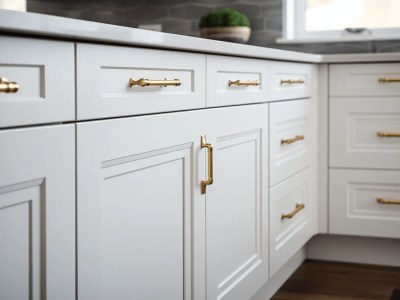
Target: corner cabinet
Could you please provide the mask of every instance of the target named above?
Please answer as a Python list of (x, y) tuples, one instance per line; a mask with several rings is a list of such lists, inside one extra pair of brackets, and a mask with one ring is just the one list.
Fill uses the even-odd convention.
[[(267, 194), (267, 175), (261, 165), (267, 161), (267, 104), (177, 113), (81, 123), (77, 127), (78, 232), (78, 299), (248, 299), (266, 282), (268, 275)], [(213, 184), (207, 186), (205, 195), (201, 190), (201, 181), (207, 179), (211, 170), (213, 174)], [(212, 153), (201, 147), (201, 135), (214, 147)]]

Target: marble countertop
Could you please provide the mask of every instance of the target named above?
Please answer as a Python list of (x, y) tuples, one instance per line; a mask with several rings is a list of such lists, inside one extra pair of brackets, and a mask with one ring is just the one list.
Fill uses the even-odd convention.
[(10, 11), (6, 10), (0, 10), (0, 33), (15, 34), (19, 34), (27, 36), (48, 37), (65, 40), (97, 42), (147, 47), (162, 49), (169, 49), (185, 51), (246, 57), (291, 61), (317, 63), (363, 62), (380, 61), (400, 61), (400, 53), (343, 54), (331, 55), (319, 55), (254, 46), (210, 40), (199, 38), (119, 26), (40, 14)]

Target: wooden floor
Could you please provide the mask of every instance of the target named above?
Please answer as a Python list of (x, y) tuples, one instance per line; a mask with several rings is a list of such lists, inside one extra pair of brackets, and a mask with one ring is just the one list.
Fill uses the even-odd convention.
[(376, 299), (389, 300), (395, 288), (400, 289), (400, 268), (396, 268), (353, 264), (306, 260), (300, 267), (271, 299), (274, 300), (339, 300), (357, 300)]

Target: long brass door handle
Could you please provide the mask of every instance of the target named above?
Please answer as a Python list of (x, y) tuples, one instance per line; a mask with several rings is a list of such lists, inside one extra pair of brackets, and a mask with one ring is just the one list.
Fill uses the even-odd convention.
[(400, 133), (396, 133), (380, 132), (381, 131), (377, 132), (377, 136), (380, 137), (400, 137)]
[(376, 199), (378, 203), (385, 204), (391, 204), (400, 205), (400, 200), (391, 200), (382, 198), (378, 198)]
[(5, 93), (16, 93), (19, 89), (19, 85), (15, 82), (10, 82), (4, 77), (0, 77), (0, 92)]
[(282, 212), (281, 219), (286, 219), (284, 218), (291, 219), (293, 217), (299, 212), (303, 209), (305, 208), (305, 204), (300, 204), (296, 203), (295, 209), (290, 213), (286, 214), (283, 214)]
[(142, 78), (138, 79), (140, 80), (135, 80), (132, 78), (130, 78), (129, 82), (129, 86), (132, 87), (136, 85), (140, 87), (153, 86), (158, 86), (162, 87), (171, 86), (180, 86), (181, 84), (181, 80), (179, 79), (168, 80), (166, 77), (164, 80), (153, 80)]
[(398, 83), (400, 82), (400, 78), (390, 78), (380, 77), (382, 78), (378, 78), (378, 82), (381, 83)]
[(212, 144), (206, 143), (206, 136), (202, 134), (200, 144), (201, 142), (201, 149), (206, 148), (208, 149), (208, 179), (206, 180), (202, 180), (201, 183), (201, 194), (205, 194), (207, 185), (211, 185), (213, 182), (213, 148)]
[(301, 79), (297, 79), (295, 80), (291, 79), (283, 80), (283, 78), (280, 82), (281, 86), (283, 84), (304, 84), (305, 82), (306, 81)]
[(259, 84), (259, 82), (257, 80), (253, 81), (248, 81), (234, 80), (236, 81), (229, 80), (228, 82), (228, 86), (233, 86), (231, 85), (240, 86), (258, 86)]
[(281, 139), (281, 144), (289, 144), (293, 143), (297, 141), (304, 140), (304, 136), (302, 135), (297, 135), (293, 138), (287, 139)]

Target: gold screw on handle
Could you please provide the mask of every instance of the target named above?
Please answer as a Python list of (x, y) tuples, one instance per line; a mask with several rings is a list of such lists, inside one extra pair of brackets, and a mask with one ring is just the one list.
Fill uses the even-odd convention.
[(7, 93), (16, 93), (19, 89), (19, 85), (15, 82), (10, 82), (4, 77), (0, 77), (0, 92)]

